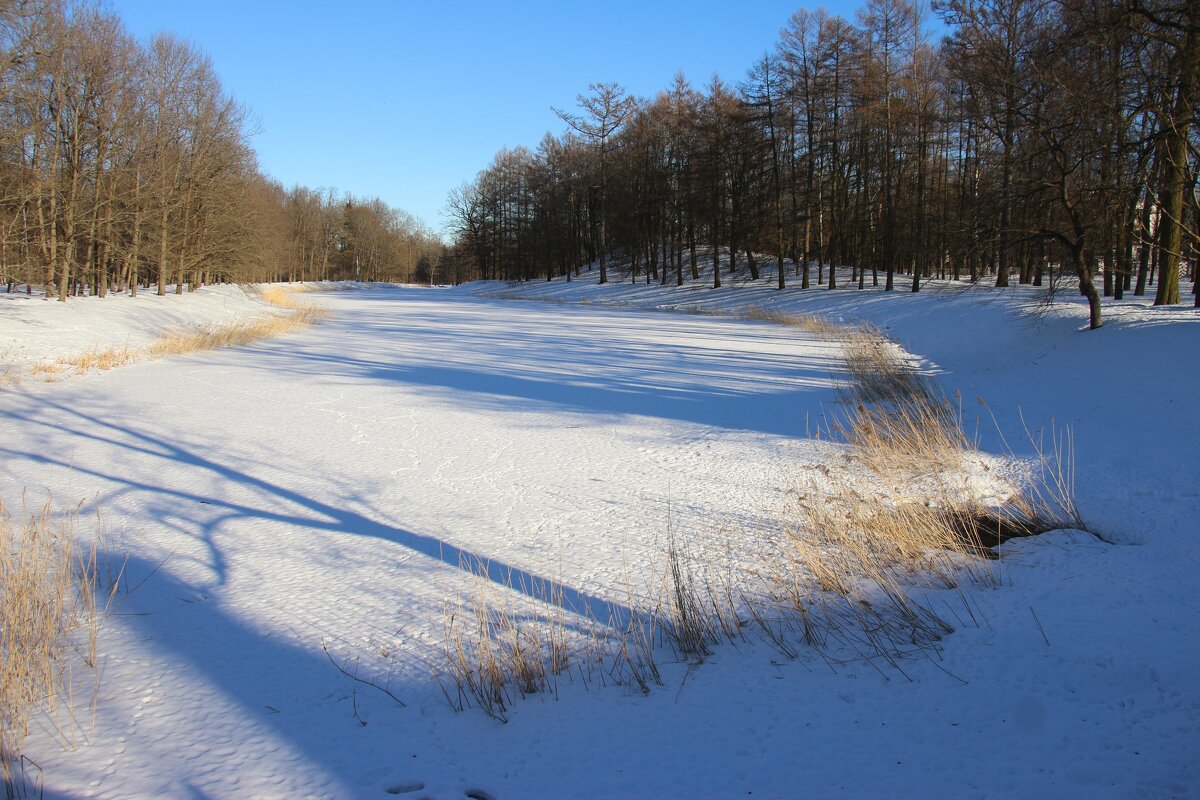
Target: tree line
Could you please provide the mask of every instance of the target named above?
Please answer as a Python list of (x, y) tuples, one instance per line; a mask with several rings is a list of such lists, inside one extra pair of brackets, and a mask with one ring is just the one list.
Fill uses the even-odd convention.
[(95, 295), (150, 288), (162, 295), (170, 284), (178, 292), (210, 282), (339, 279), (429, 281), (442, 253), (441, 241), (417, 220), (379, 200), (299, 187), (287, 189), (260, 173), (250, 143), (249, 112), (225, 91), (210, 59), (197, 47), (172, 35), (159, 34), (143, 46), (127, 33), (119, 17), (91, 5), (67, 0), (0, 0), (0, 280), (8, 289), (43, 287), (48, 296)]
[(847, 279), (831, 266), (849, 267), (852, 284), (918, 289), (931, 277), (1053, 287), (1064, 273), (1089, 300), (1092, 327), (1100, 326), (1102, 298), (1154, 292), (1156, 305), (1180, 303), (1181, 264), (1189, 267), (1194, 289), (1200, 218), (1197, 196), (1200, 5), (1192, 0), (938, 0), (934, 7), (948, 33), (932, 42), (924, 9), (911, 0), (869, 0), (853, 22), (821, 11), (798, 10), (773, 46), (735, 87), (716, 78), (699, 90), (680, 75), (651, 101), (632, 98), (616, 83), (592, 84), (575, 111), (556, 109), (567, 130), (545, 136), (537, 148), (504, 149), (478, 177), (448, 198), (456, 240), (452, 257), (463, 276), (515, 280), (578, 275), (580, 265), (598, 265), (600, 282), (610, 280), (608, 260), (620, 258), (623, 279), (669, 281), (699, 280), (698, 257), (712, 259), (712, 284), (740, 263), (757, 280), (761, 253), (771, 254), (778, 283), (836, 288)]

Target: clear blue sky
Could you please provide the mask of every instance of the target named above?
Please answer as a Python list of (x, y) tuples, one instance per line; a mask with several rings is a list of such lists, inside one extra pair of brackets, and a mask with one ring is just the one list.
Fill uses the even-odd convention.
[[(666, 87), (679, 69), (696, 85), (706, 84), (715, 72), (728, 82), (740, 81), (751, 64), (776, 43), (779, 31), (799, 4), (794, 0), (606, 0), (602, 2), (405, 0), (336, 2), (237, 0), (110, 0), (109, 7), (122, 17), (131, 33), (144, 42), (157, 31), (169, 30), (199, 46), (211, 56), (227, 90), (252, 110), (259, 131), (252, 141), (264, 171), (287, 186), (332, 187), (361, 196), (376, 196), (441, 230), (447, 192), (478, 174), (501, 147), (536, 146), (544, 133), (564, 130), (549, 106), (571, 107), (590, 82), (618, 81), (636, 95), (647, 97)], [(850, 19), (862, 3), (840, 0), (823, 6)]]

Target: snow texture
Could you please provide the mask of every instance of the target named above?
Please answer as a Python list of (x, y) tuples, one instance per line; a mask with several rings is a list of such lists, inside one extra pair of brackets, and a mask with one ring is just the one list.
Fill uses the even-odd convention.
[[(1045, 308), (1032, 290), (795, 291), (740, 284), (719, 291), (560, 281), (513, 286), (484, 282), (454, 289), (397, 288), (312, 295), (332, 316), (310, 329), (281, 339), (0, 390), (0, 497), (11, 509), (50, 496), (63, 508), (83, 502), (80, 536), (99, 536), (112, 563), (127, 557), (126, 585), (102, 631), (94, 714), (86, 701), (72, 718), (40, 718), (26, 745), (50, 798), (105, 797), (601, 797), (1200, 797), (1200, 605), (1197, 595), (1197, 312), (1148, 308), (1140, 299), (1107, 306), (1105, 328), (1085, 333), (1086, 308), (1071, 299)], [(1080, 511), (1098, 536), (1064, 531), (1004, 545), (1000, 588), (967, 590), (978, 620), (958, 619), (939, 660), (916, 657), (898, 674), (855, 663), (833, 671), (811, 654), (789, 661), (757, 639), (720, 647), (699, 667), (661, 656), (665, 683), (645, 696), (628, 688), (562, 677), (557, 693), (518, 700), (503, 725), (474, 709), (453, 713), (436, 682), (445, 607), (472, 590), (458, 559), (469, 552), (515, 574), (561, 579), (574, 606), (601, 615), (659, 578), (668, 523), (717, 569), (731, 570), (788, 516), (791, 488), (840, 449), (811, 435), (840, 403), (841, 347), (799, 329), (727, 316), (756, 307), (875, 325), (897, 341), (980, 421), (980, 448), (999, 455), (1050, 422), (1073, 429)], [(0, 354), (17, 367), (148, 336), (164, 326), (267, 312), (239, 290), (219, 286), (179, 297), (0, 301)], [(392, 691), (406, 706), (340, 672), (330, 660)]]

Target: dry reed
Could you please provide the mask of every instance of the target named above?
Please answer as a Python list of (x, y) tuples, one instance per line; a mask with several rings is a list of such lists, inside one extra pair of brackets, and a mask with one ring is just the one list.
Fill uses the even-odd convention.
[(654, 654), (660, 636), (671, 637), (671, 623), (660, 621), (661, 603), (650, 609), (634, 599), (627, 586), (626, 606), (610, 605), (608, 620), (591, 618), (590, 611), (571, 608), (562, 582), (538, 577), (520, 577), (514, 586), (512, 571), (498, 577), (489, 564), (473, 556), (464, 556), (460, 566), (471, 575), (468, 591), (460, 601), (447, 603), (443, 610), (443, 649), (441, 662), (434, 671), (448, 702), (457, 712), (474, 705), (489, 716), (504, 722), (515, 698), (538, 693), (557, 695), (560, 677), (578, 677), (585, 686), (594, 681), (637, 688), (644, 694), (663, 682)]
[(738, 316), (743, 319), (769, 322), (780, 325), (799, 328), (826, 339), (835, 340), (842, 338), (846, 332), (844, 328), (816, 315), (798, 314), (784, 312), (753, 306), (742, 311)]
[[(962, 583), (995, 586), (993, 546), (1009, 539), (1064, 527), (1084, 528), (1072, 498), (1070, 437), (1055, 438), (1050, 447), (1035, 447), (1037, 458), (1025, 481), (1016, 486), (998, 479), (963, 428), (961, 412), (902, 358), (897, 348), (877, 333), (858, 329), (846, 337), (847, 363), (853, 381), (846, 389), (849, 410), (833, 432), (841, 433), (848, 447), (841, 464), (823, 469), (799, 494), (794, 521), (786, 527), (785, 565), (772, 576), (773, 594), (790, 605), (805, 641), (827, 655), (840, 651), (873, 663), (880, 658), (899, 670), (899, 657), (912, 652), (936, 650), (939, 639), (954, 629), (924, 594), (934, 589), (958, 589)], [(966, 616), (975, 617), (966, 594), (958, 591)], [(1007, 499), (989, 503), (987, 496), (1002, 488)], [(773, 641), (781, 637), (777, 627), (767, 635)]]
[(239, 321), (219, 326), (205, 326), (195, 329), (183, 329), (167, 333), (148, 348), (148, 355), (154, 358), (220, 348), (242, 346), (264, 339), (283, 335), (305, 328), (327, 316), (327, 312), (315, 305), (300, 303), (290, 295), (295, 289), (272, 286), (261, 290), (260, 295), (264, 301), (290, 312), (244, 321)]
[[(493, 718), (504, 721), (515, 691), (522, 696), (545, 691), (556, 693), (558, 676), (571, 666), (563, 588), (559, 582), (540, 578), (518, 578), (520, 585), (514, 588), (512, 571), (507, 572), (501, 585), (491, 580), (489, 564), (472, 556), (464, 556), (460, 566), (473, 576), (470, 593), (462, 603), (446, 605), (444, 616), (445, 667), (441, 674), (442, 689), (450, 703), (457, 711), (474, 704)], [(518, 609), (513, 599), (522, 595), (533, 598), (532, 611)]]
[(94, 369), (103, 371), (122, 366), (138, 359), (137, 352), (129, 349), (128, 344), (120, 347), (111, 347), (104, 349), (92, 349), (81, 355), (60, 359), (59, 364), (73, 367), (81, 374)]
[(96, 640), (99, 623), (115, 591), (115, 581), (106, 594), (99, 588), (96, 549), (80, 550), (74, 540), (75, 515), (56, 520), (48, 503), (38, 511), (15, 519), (0, 502), (0, 724), (0, 768), (8, 788), (16, 784), (15, 767), (32, 715), (44, 712), (56, 716), (61, 706), (72, 712), (74, 653), (78, 653), (87, 667), (96, 667)]
[(166, 332), (144, 350), (132, 349), (127, 345), (103, 349), (95, 348), (82, 354), (35, 365), (29, 370), (33, 376), (44, 376), (47, 381), (55, 380), (64, 368), (73, 367), (78, 375), (94, 370), (108, 370), (143, 360), (227, 347), (243, 346), (262, 339), (284, 335), (307, 327), (327, 316), (327, 312), (315, 305), (297, 302), (291, 295), (299, 291), (310, 291), (306, 288), (270, 286), (261, 290), (253, 289), (264, 301), (287, 312), (249, 320), (239, 320), (227, 324), (184, 328)]

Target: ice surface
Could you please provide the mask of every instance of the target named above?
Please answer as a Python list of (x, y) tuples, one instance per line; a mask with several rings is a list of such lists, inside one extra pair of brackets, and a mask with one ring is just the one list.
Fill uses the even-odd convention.
[[(1034, 295), (1019, 291), (785, 291), (742, 285), (715, 291), (555, 281), (514, 287), (492, 283), (449, 289), (385, 289), (317, 295), (333, 315), (311, 330), (242, 348), (181, 357), (0, 391), (0, 498), (15, 508), (22, 492), (83, 508), (81, 536), (100, 535), (114, 558), (127, 555), (130, 585), (103, 629), (97, 707), (66, 724), (40, 719), (25, 750), (42, 767), (47, 797), (497, 797), (1187, 797), (1200, 788), (1197, 559), (1196, 311), (1148, 309), (1140, 300), (1111, 306), (1104, 329), (1082, 333), (1087, 310), (1071, 300), (1033, 315)], [(963, 618), (938, 662), (915, 658), (900, 676), (857, 663), (833, 671), (815, 657), (789, 661), (757, 641), (722, 647), (702, 665), (664, 664), (665, 686), (643, 696), (624, 687), (560, 680), (558, 697), (534, 696), (517, 703), (504, 726), (476, 711), (452, 713), (433, 678), (446, 603), (471, 590), (458, 556), (469, 552), (506, 571), (561, 580), (577, 605), (603, 610), (660, 579), (667, 521), (718, 569), (734, 569), (786, 516), (796, 479), (835, 456), (838, 446), (810, 435), (839, 404), (840, 347), (796, 328), (668, 310), (736, 311), (755, 306), (877, 325), (913, 353), (979, 424), (982, 450), (995, 454), (1051, 421), (1074, 430), (1081, 513), (1105, 540), (1066, 531), (1006, 545), (1001, 588), (969, 591), (979, 624)], [(0, 302), (0, 328), (13, 362), (32, 363), (181, 323), (267, 310), (232, 288), (146, 301), (172, 307), (172, 316), (138, 317), (143, 299)], [(406, 700), (406, 708), (338, 672), (323, 650)]]

